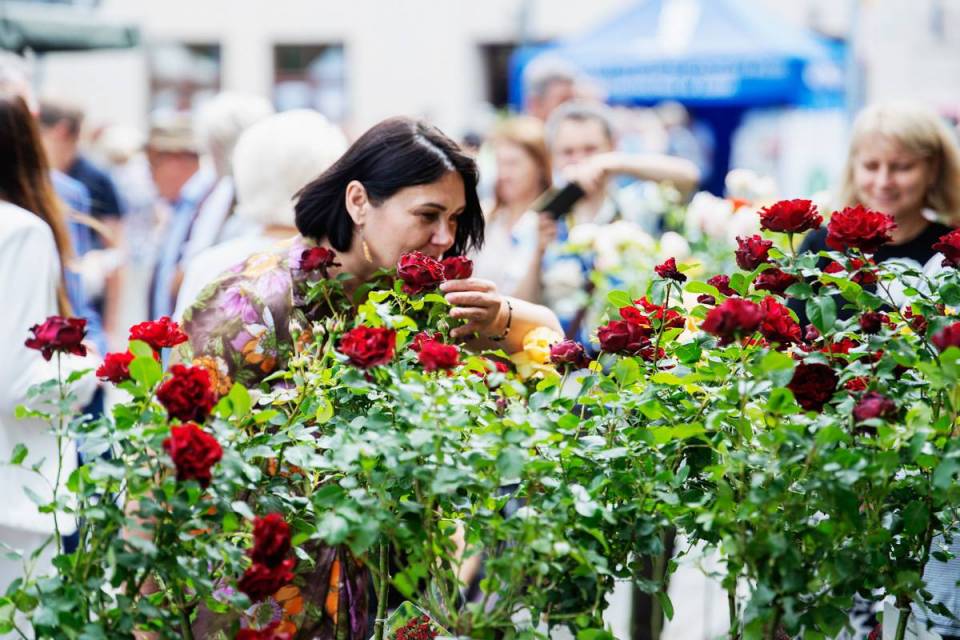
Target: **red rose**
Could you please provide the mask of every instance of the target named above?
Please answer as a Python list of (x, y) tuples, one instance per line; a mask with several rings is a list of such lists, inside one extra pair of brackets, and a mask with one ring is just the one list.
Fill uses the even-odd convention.
[(339, 351), (348, 357), (351, 363), (362, 368), (368, 368), (389, 362), (393, 357), (395, 348), (396, 334), (392, 329), (360, 326), (345, 333), (340, 340)]
[(238, 631), (235, 640), (293, 640), (293, 636), (289, 633), (279, 631), (280, 626), (280, 622), (276, 621), (262, 629), (243, 628)]
[(111, 382), (117, 384), (126, 380), (130, 379), (129, 366), (135, 356), (129, 352), (122, 353), (108, 353), (100, 367), (96, 371), (96, 375), (102, 380)]
[(887, 418), (896, 413), (897, 408), (895, 403), (890, 399), (883, 395), (876, 392), (868, 392), (858, 401), (853, 410), (854, 419), (858, 422), (862, 422), (869, 419), (878, 418)]
[(807, 324), (804, 330), (804, 341), (810, 343), (814, 342), (820, 339), (821, 335), (818, 329), (812, 324)]
[(863, 376), (859, 376), (849, 380), (843, 385), (847, 390), (855, 392), (863, 391), (867, 389), (869, 381), (867, 377)]
[(941, 264), (948, 267), (956, 267), (960, 266), (960, 229), (956, 229), (940, 237), (937, 243), (932, 245), (932, 249), (940, 252), (944, 254), (944, 259)]
[(761, 228), (772, 231), (787, 233), (799, 233), (819, 228), (824, 220), (810, 200), (794, 199), (781, 201), (760, 210)]
[(419, 353), (425, 341), (442, 341), (442, 334), (439, 332), (435, 332), (431, 335), (424, 331), (421, 331), (414, 336), (409, 346), (410, 350)]
[(551, 346), (550, 355), (551, 362), (557, 365), (569, 366), (576, 369), (585, 368), (589, 365), (590, 360), (583, 346), (575, 341), (567, 339), (557, 343)]
[(821, 350), (821, 352), (830, 355), (848, 355), (851, 350), (859, 346), (859, 342), (853, 339), (845, 337), (825, 346)]
[(787, 288), (800, 280), (795, 276), (784, 272), (778, 268), (769, 268), (758, 274), (753, 283), (756, 290), (765, 290), (775, 294), (783, 296)]
[(598, 337), (602, 350), (608, 353), (624, 353), (635, 354), (649, 344), (647, 331), (641, 326), (628, 321), (612, 321), (598, 329)]
[(719, 338), (721, 344), (728, 344), (738, 337), (750, 337), (759, 327), (763, 318), (762, 309), (756, 304), (750, 301), (734, 297), (727, 299), (720, 305), (709, 311), (701, 327), (706, 332)]
[[(858, 258), (851, 258), (850, 265), (851, 281), (859, 285), (864, 286), (874, 284), (878, 281), (877, 273), (866, 267), (872, 266), (876, 266), (872, 260), (862, 260)], [(840, 273), (847, 270), (842, 265), (834, 260), (823, 269), (824, 273), (833, 274)]]
[(320, 270), (324, 278), (330, 277), (328, 271), (331, 266), (341, 266), (336, 260), (336, 254), (333, 250), (323, 247), (312, 247), (302, 251), (300, 258), (299, 268), (303, 271), (309, 271)]
[(956, 347), (960, 347), (960, 322), (956, 322), (942, 329), (933, 335), (931, 340), (934, 344), (941, 352), (952, 346)]
[[(652, 318), (660, 322), (664, 323), (664, 329), (673, 328), (683, 328), (685, 324), (683, 316), (677, 312), (669, 309), (665, 309), (663, 305), (658, 305), (650, 301), (645, 296), (633, 302), (641, 305), (646, 313)], [(647, 324), (650, 324), (648, 319)], [(623, 311), (621, 308), (621, 315)]]
[(459, 350), (457, 346), (443, 343), (436, 340), (429, 339), (422, 341), (420, 350), (417, 355), (418, 359), (425, 371), (430, 372), (440, 369), (447, 370), (453, 369), (460, 364), (459, 359)]
[(59, 316), (50, 316), (42, 323), (29, 328), (35, 336), (24, 341), (28, 348), (39, 350), (45, 360), (49, 361), (54, 353), (70, 353), (75, 355), (84, 356), (88, 353), (82, 342), (86, 334), (86, 320), (81, 318), (67, 318)]
[(473, 261), (463, 256), (446, 257), (442, 262), (445, 280), (464, 279), (471, 277), (473, 270)]
[(188, 336), (182, 331), (178, 323), (173, 321), (165, 315), (158, 320), (140, 323), (130, 328), (130, 340), (137, 340), (145, 342), (156, 351), (160, 351), (163, 347), (173, 347), (188, 340)]
[(903, 310), (902, 315), (903, 319), (908, 323), (915, 332), (925, 336), (928, 324), (926, 318), (922, 315), (918, 313), (914, 313), (912, 307), (908, 306)]
[(896, 225), (892, 217), (886, 214), (867, 209), (860, 205), (849, 207), (833, 214), (827, 228), (826, 245), (832, 249), (845, 252), (851, 249), (858, 249), (864, 253), (875, 253), (879, 247), (890, 242), (892, 238), (890, 234)]
[(444, 281), (444, 265), (437, 260), (418, 251), (414, 251), (401, 256), (397, 266), (397, 273), (404, 283), (403, 291), (410, 295), (417, 294), (434, 288)]
[(819, 363), (808, 364), (801, 363), (796, 366), (791, 382), (787, 386), (793, 393), (799, 405), (806, 411), (821, 411), (823, 407), (831, 398), (837, 387), (838, 379), (832, 368), (827, 365)]
[(715, 287), (719, 292), (725, 296), (733, 296), (738, 295), (736, 291), (730, 287), (730, 277), (722, 274), (718, 274), (707, 280), (707, 284)]
[(289, 526), (280, 513), (272, 513), (262, 517), (256, 518), (254, 522), (253, 538), (254, 542), (253, 547), (250, 551), (250, 556), (255, 563), (260, 563), (272, 567), (279, 565), (285, 558), (291, 548), (291, 536)]
[(156, 394), (158, 400), (163, 404), (171, 418), (176, 418), (183, 422), (192, 421), (203, 422), (216, 404), (217, 398), (212, 388), (209, 373), (205, 368), (175, 364), (169, 369), (173, 376), (159, 387)]
[(675, 258), (671, 257), (661, 264), (654, 267), (656, 274), (662, 278), (671, 279), (680, 283), (687, 281), (687, 276), (681, 273), (677, 268)]
[(799, 325), (791, 316), (788, 309), (773, 298), (769, 296), (762, 300), (760, 306), (764, 316), (759, 329), (762, 335), (771, 343), (778, 343), (781, 349), (801, 341), (801, 330)]
[(257, 562), (253, 563), (246, 571), (238, 583), (238, 588), (249, 597), (252, 601), (257, 602), (274, 594), (293, 580), (294, 576), (292, 571), (296, 564), (294, 559), (287, 559), (272, 567)]
[(735, 251), (736, 262), (740, 268), (748, 271), (752, 271), (762, 264), (769, 262), (769, 249), (773, 246), (773, 241), (765, 240), (759, 235), (754, 235), (749, 237), (737, 237), (738, 248)]
[(885, 313), (878, 312), (863, 312), (859, 319), (859, 324), (863, 332), (867, 334), (874, 334), (879, 333), (884, 323), (889, 321)]
[(698, 303), (703, 305), (712, 306), (716, 304), (716, 299), (714, 296), (707, 294), (699, 294), (696, 299)]
[(211, 468), (222, 458), (222, 450), (216, 439), (202, 430), (195, 423), (187, 423), (183, 425), (171, 427), (171, 436), (163, 440), (163, 447), (173, 460), (177, 471), (177, 479), (181, 481), (196, 480), (205, 488), (211, 480)]

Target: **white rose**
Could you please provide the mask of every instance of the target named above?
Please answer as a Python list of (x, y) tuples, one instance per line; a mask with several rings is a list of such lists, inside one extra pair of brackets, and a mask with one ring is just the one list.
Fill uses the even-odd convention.
[(689, 244), (685, 238), (676, 232), (668, 231), (661, 236), (659, 256), (661, 260), (673, 257), (680, 261), (684, 260), (691, 255), (691, 250)]

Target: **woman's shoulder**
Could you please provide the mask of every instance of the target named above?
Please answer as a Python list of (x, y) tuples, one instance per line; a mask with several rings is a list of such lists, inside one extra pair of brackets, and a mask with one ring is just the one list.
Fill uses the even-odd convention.
[(52, 239), (52, 233), (46, 223), (40, 217), (21, 207), (10, 202), (0, 201), (0, 234), (7, 236), (22, 234), (38, 233), (42, 235), (49, 235)]

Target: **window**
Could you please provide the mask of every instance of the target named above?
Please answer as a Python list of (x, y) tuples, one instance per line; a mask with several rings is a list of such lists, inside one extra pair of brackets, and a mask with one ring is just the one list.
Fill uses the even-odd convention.
[(297, 108), (312, 108), (322, 113), (334, 122), (343, 122), (349, 111), (348, 99), (346, 91), (344, 49), (342, 45), (284, 45), (276, 45), (274, 52), (274, 78), (273, 97), (276, 108), (281, 111)]
[(201, 44), (167, 43), (152, 46), (149, 53), (150, 75), (150, 105), (152, 111), (191, 111), (196, 106), (220, 90), (221, 82), (221, 53), (219, 44)]

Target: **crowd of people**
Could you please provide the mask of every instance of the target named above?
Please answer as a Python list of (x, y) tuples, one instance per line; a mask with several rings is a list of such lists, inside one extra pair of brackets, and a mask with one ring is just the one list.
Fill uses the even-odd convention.
[[(263, 336), (253, 336), (259, 359), (225, 332), (231, 325), (229, 293), (252, 273), (295, 268), (285, 262), (259, 263), (257, 257), (300, 241), (337, 250), (343, 270), (361, 280), (413, 249), (438, 257), (463, 252), (475, 262), (474, 278), (448, 282), (444, 291), (456, 317), (467, 318), (475, 345), (516, 348), (527, 327), (548, 325), (589, 345), (583, 310), (562, 305), (551, 285), (558, 270), (579, 274), (581, 286), (589, 288), (594, 256), (559, 251), (575, 225), (628, 221), (656, 238), (664, 229), (664, 211), (647, 192), (668, 184), (684, 197), (695, 192), (705, 169), (691, 154), (650, 152), (619, 131), (617, 113), (578, 87), (577, 78), (554, 68), (528, 80), (528, 113), (503, 118), (485, 137), (482, 153), (489, 153), (496, 171), (488, 194), (476, 189), (484, 184), (472, 156), (432, 126), (402, 118), (379, 123), (351, 145), (342, 130), (317, 112), (300, 110), (278, 113), (261, 97), (224, 92), (193, 113), (156, 117), (141, 144), (134, 131), (107, 131), (85, 147), (84, 112), (67, 101), (36, 98), (27, 64), (8, 54), (0, 63), (0, 293), (7, 307), (2, 315), (4, 368), (0, 385), (0, 456), (20, 442), (54, 460), (53, 442), (40, 423), (13, 419), (30, 385), (56, 376), (56, 365), (22, 346), (30, 326), (53, 314), (87, 319), (88, 354), (62, 360), (68, 371), (94, 367), (105, 352), (124, 348), (129, 322), (168, 316), (184, 322), (196, 355), (219, 356), (237, 380), (237, 368), (252, 365), (251, 384), (269, 373)], [(956, 133), (925, 109), (911, 105), (883, 105), (866, 108), (856, 121), (837, 205), (860, 205), (892, 214), (897, 224), (893, 243), (880, 249), (876, 260), (911, 259), (921, 267), (936, 268), (934, 242), (960, 221), (960, 159)], [(52, 526), (21, 491), (11, 491), (0, 525), (0, 543), (37, 548)], [(274, 342), (283, 341), (289, 286), (263, 296), (258, 313)], [(953, 611), (960, 613), (960, 595), (950, 576), (960, 574), (957, 564), (932, 561), (930, 589)], [(582, 194), (562, 218), (534, 209), (543, 193), (575, 183)], [(103, 396), (89, 375), (77, 390), (76, 402), (92, 414), (103, 411)], [(0, 476), (10, 487), (37, 482), (3, 465)], [(7, 584), (19, 573), (18, 564), (0, 559), (0, 583)], [(960, 623), (937, 617), (937, 631), (960, 637)], [(823, 229), (805, 237), (803, 249), (825, 249)], [(148, 274), (146, 290), (127, 278), (138, 269)], [(670, 128), (683, 125), (674, 108), (668, 110)]]

